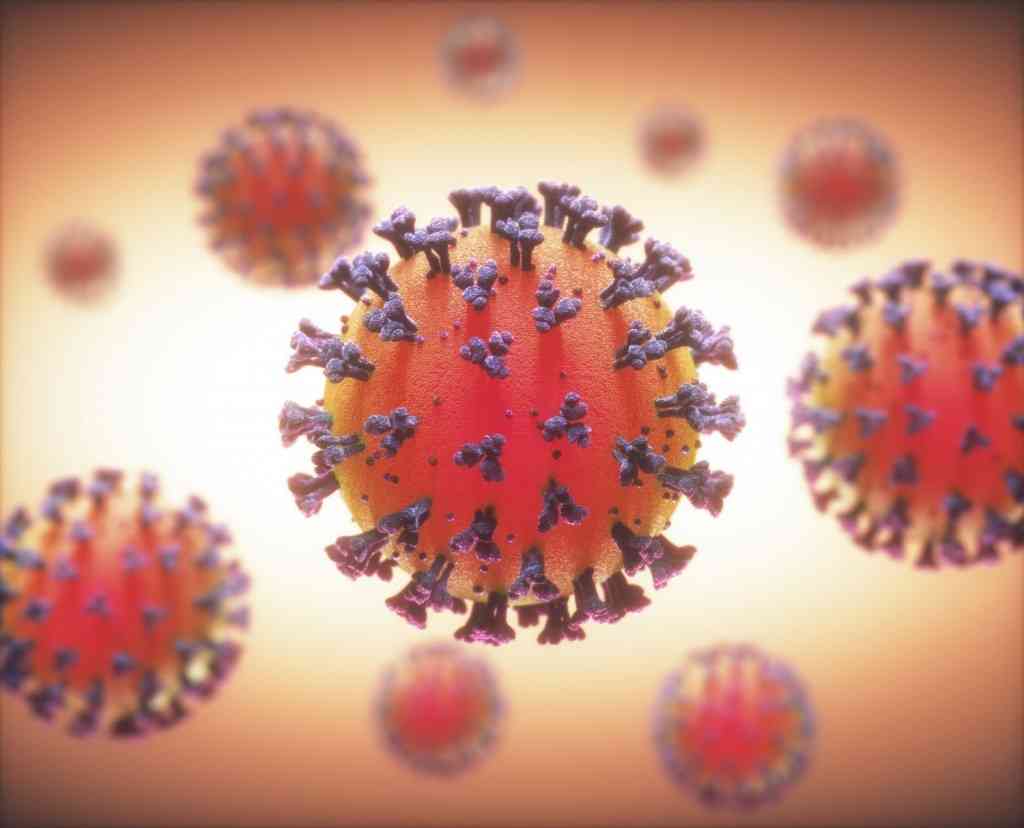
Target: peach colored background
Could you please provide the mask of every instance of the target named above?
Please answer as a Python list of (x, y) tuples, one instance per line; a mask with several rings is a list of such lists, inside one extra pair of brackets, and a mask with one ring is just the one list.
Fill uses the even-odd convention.
[[(3, 11), (1, 509), (37, 500), (48, 480), (105, 464), (157, 470), (175, 502), (195, 490), (230, 524), (254, 579), (254, 625), (240, 670), (220, 695), (180, 728), (141, 743), (78, 742), (30, 717), (20, 700), (2, 699), (2, 815), (9, 825), (686, 825), (698, 824), (857, 825), (1014, 823), (1022, 819), (1022, 560), (988, 569), (927, 574), (861, 552), (811, 507), (799, 469), (786, 458), (784, 380), (807, 348), (809, 322), (820, 305), (842, 301), (846, 284), (910, 256), (982, 258), (1022, 267), (1022, 15), (1005, 7), (970, 4), (734, 4), (502, 5), (498, 11), (520, 38), (524, 54), (522, 85), (500, 105), (479, 107), (448, 95), (435, 62), (435, 43), (464, 7), (435, 4), (118, 4), (8, 6)], [(719, 393), (741, 393), (751, 426), (734, 444), (708, 440), (706, 457), (738, 475), (734, 494), (718, 521), (686, 508), (673, 524), (673, 538), (702, 550), (689, 569), (642, 614), (613, 627), (593, 627), (583, 644), (542, 650), (525, 631), (511, 647), (484, 653), (500, 673), (509, 708), (500, 747), (478, 771), (452, 782), (417, 777), (383, 753), (367, 715), (380, 669), (412, 643), (428, 640), (382, 607), (393, 585), (350, 582), (335, 573), (321, 550), (350, 524), (337, 500), (307, 522), (293, 506), (283, 479), (308, 464), (304, 449), (282, 450), (274, 423), (283, 399), (315, 400), (322, 380), (314, 371), (285, 375), (288, 337), (301, 315), (328, 326), (344, 310), (338, 294), (256, 290), (228, 272), (205, 246), (191, 189), (198, 156), (253, 106), (283, 104), (316, 109), (346, 125), (367, 152), (378, 215), (402, 202), (424, 217), (448, 212), (447, 190), (476, 183), (527, 184), (554, 177), (576, 181), (601, 201), (621, 201), (690, 256), (700, 277), (669, 296), (734, 327), (741, 372), (705, 371)], [(671, 785), (661, 770), (648, 737), (649, 707), (663, 676), (687, 650), (724, 640), (749, 640), (787, 659), (809, 684), (820, 722), (820, 742), (808, 775), (781, 804), (749, 815), (707, 812)], [(834, 255), (794, 239), (778, 220), (774, 165), (792, 131), (821, 115), (860, 116), (885, 133), (900, 153), (906, 185), (899, 221), (879, 242)], [(122, 263), (122, 289), (98, 312), (57, 300), (39, 272), (43, 242), (58, 223), (72, 216), (89, 217), (118, 236)], [(633, 151), (633, 124), (653, 102), (677, 97), (704, 116), (710, 148), (698, 169), (674, 183), (649, 178)], [(431, 628), (439, 638), (454, 628), (448, 617)]]

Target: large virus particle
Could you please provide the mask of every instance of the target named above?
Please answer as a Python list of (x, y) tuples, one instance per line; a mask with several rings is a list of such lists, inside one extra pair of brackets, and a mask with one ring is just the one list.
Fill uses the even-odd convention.
[(492, 671), (481, 659), (468, 656), (447, 643), (415, 647), (403, 659), (385, 672), (378, 694), (377, 719), (387, 745), (400, 760), (416, 770), (433, 774), (450, 775), (462, 772), (477, 764), (494, 749), (503, 706)]
[(798, 678), (787, 666), (748, 645), (727, 645), (691, 653), (680, 670), (668, 676), (655, 706), (653, 735), (656, 747), (670, 776), (707, 805), (733, 807), (753, 807), (777, 799), (782, 789), (794, 781), (808, 765), (814, 734), (813, 714), (807, 696)]
[(515, 36), (496, 18), (475, 16), (462, 19), (453, 25), (442, 40), (440, 58), (443, 74), (450, 87), (460, 93), (480, 100), (491, 100), (506, 92), (517, 80), (520, 58)]
[(897, 162), (883, 138), (865, 125), (853, 120), (840, 119), (819, 121), (797, 134), (784, 152), (781, 164), (781, 197), (783, 213), (792, 228), (811, 241), (826, 247), (848, 246), (863, 242), (876, 235), (894, 216), (898, 202)]
[(639, 151), (646, 164), (656, 173), (667, 176), (679, 175), (695, 163), (703, 149), (703, 130), (696, 116), (687, 108), (663, 105), (652, 111), (641, 121), (637, 138)]
[(791, 454), (801, 459), (818, 509), (836, 511), (842, 525), (860, 546), (899, 557), (909, 552), (923, 568), (997, 561), (1003, 549), (1020, 549), (1024, 542), (1024, 321), (1021, 278), (997, 267), (956, 260), (947, 272), (935, 270), (928, 261), (913, 259), (875, 280), (866, 279), (851, 288), (859, 301), (823, 312), (812, 327), (829, 340), (822, 354), (808, 353), (797, 377), (788, 382), (792, 406)]
[[(696, 376), (701, 362), (736, 368), (729, 328), (715, 329), (699, 312), (684, 307), (671, 314), (660, 294), (693, 276), (689, 261), (669, 244), (648, 238), (639, 262), (617, 255), (621, 247), (637, 240), (643, 224), (620, 206), (603, 208), (568, 184), (541, 182), (544, 210), (524, 187), (456, 189), (449, 197), (461, 218), (436, 218), (420, 230), (408, 209), (399, 208), (373, 230), (393, 243), (401, 260), (393, 266), (384, 252), (338, 260), (319, 284), (357, 300), (356, 311), (342, 318), (344, 339), (303, 319), (292, 339), (288, 370), (319, 366), (328, 377), (322, 403), (310, 408), (286, 402), (278, 421), (285, 446), (304, 436), (315, 446), (314, 475), (296, 474), (288, 482), (299, 508), (309, 516), (338, 488), (363, 533), (339, 539), (326, 551), (345, 575), (389, 577), (395, 563), (412, 574), (411, 583), (386, 602), (392, 610), (422, 628), (428, 608), (465, 612), (468, 599), (474, 608), (456, 638), (498, 644), (514, 638), (505, 610), (515, 605), (522, 627), (546, 618), (541, 643), (583, 638), (583, 621), (613, 622), (649, 603), (642, 590), (625, 579), (648, 566), (657, 589), (682, 570), (696, 550), (673, 545), (663, 534), (681, 496), (717, 516), (734, 480), (696, 457), (704, 435), (719, 432), (730, 440), (746, 425), (735, 396), (719, 400)], [(490, 222), (480, 225), (483, 204), (490, 207)], [(600, 245), (585, 237), (599, 227)]]
[(77, 220), (62, 226), (47, 243), (45, 254), (45, 268), (50, 282), (60, 294), (74, 301), (86, 303), (95, 301), (109, 294), (116, 282), (116, 257), (114, 245), (110, 237), (88, 222)]
[(236, 561), (223, 561), (223, 548), (231, 541), (224, 526), (209, 523), (206, 504), (193, 496), (182, 510), (170, 512), (158, 508), (158, 480), (151, 474), (142, 475), (136, 499), (122, 493), (122, 472), (98, 470), (88, 486), (71, 477), (52, 484), (34, 523), (26, 509), (18, 509), (4, 524), (0, 538), (0, 683), (23, 696), (34, 713), (45, 720), (64, 718), (71, 733), (82, 736), (101, 729), (116, 737), (140, 736), (180, 721), (187, 713), (186, 697), (209, 697), (237, 660), (241, 650), (232, 629), (247, 625), (247, 610), (235, 601), (248, 587), (248, 579)]
[(314, 113), (282, 108), (251, 113), (242, 127), (225, 131), (219, 148), (202, 156), (196, 190), (205, 208), (199, 222), (208, 228), (213, 249), (218, 250), (232, 269), (262, 283), (301, 287), (315, 282), (328, 263), (337, 255), (361, 243), (371, 210), (364, 197), (369, 181), (356, 146), (336, 125)]

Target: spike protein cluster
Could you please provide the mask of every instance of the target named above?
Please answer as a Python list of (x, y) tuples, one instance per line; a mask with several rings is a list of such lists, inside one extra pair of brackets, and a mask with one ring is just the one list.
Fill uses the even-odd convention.
[(671, 176), (679, 174), (694, 164), (703, 150), (704, 136), (700, 122), (688, 109), (676, 106), (661, 106), (642, 120), (638, 134), (638, 143), (641, 155), (651, 169), (660, 174)]
[(382, 679), (377, 705), (377, 719), (387, 745), (401, 761), (422, 772), (443, 775), (452, 775), (467, 770), (485, 758), (494, 748), (503, 706), (492, 671), (482, 660), (467, 656), (447, 643), (416, 647), (399, 663), (387, 670)]
[(363, 168), (358, 148), (331, 122), (314, 113), (282, 108), (251, 113), (242, 127), (225, 131), (220, 147), (202, 157), (196, 191), (206, 208), (199, 221), (208, 228), (213, 248), (221, 252), (232, 269), (262, 282), (301, 287), (315, 282), (329, 261), (362, 241), (371, 210), (363, 195), (369, 179)]
[[(278, 421), (285, 446), (304, 436), (314, 447), (314, 474), (295, 474), (288, 484), (301, 511), (310, 516), (339, 488), (362, 534), (337, 539), (326, 551), (344, 575), (389, 578), (396, 564), (412, 574), (412, 581), (386, 604), (416, 627), (425, 626), (427, 609), (466, 612), (466, 600), (473, 608), (457, 639), (501, 644), (515, 637), (505, 615), (512, 604), (524, 628), (545, 620), (540, 643), (584, 638), (584, 621), (614, 622), (650, 602), (626, 577), (648, 567), (656, 589), (682, 571), (696, 550), (674, 545), (663, 534), (681, 497), (717, 516), (734, 480), (696, 457), (704, 436), (717, 432), (732, 440), (746, 423), (735, 396), (719, 401), (697, 377), (698, 364), (737, 367), (728, 328), (716, 329), (696, 310), (669, 312), (659, 294), (693, 276), (689, 261), (668, 244), (648, 238), (640, 262), (618, 256), (621, 247), (637, 240), (643, 225), (622, 207), (603, 208), (570, 185), (542, 181), (543, 209), (526, 189), (458, 189), (449, 196), (461, 219), (439, 217), (417, 230), (415, 216), (402, 207), (373, 229), (396, 246), (398, 264), (382, 253), (339, 259), (321, 281), (320, 288), (340, 290), (358, 303), (353, 315), (342, 317), (345, 340), (303, 319), (293, 339), (289, 372), (308, 365), (321, 368), (328, 377), (322, 403), (310, 408), (286, 402)], [(490, 207), (490, 222), (481, 225), (481, 206)], [(597, 228), (600, 244), (586, 241)]]
[(653, 738), (666, 770), (679, 785), (710, 806), (754, 807), (777, 799), (784, 787), (792, 783), (807, 768), (814, 735), (813, 712), (800, 681), (788, 667), (748, 645), (721, 646), (689, 655), (682, 668), (667, 679), (655, 706)]
[(148, 473), (141, 478), (138, 498), (130, 504), (122, 491), (122, 473), (100, 469), (87, 487), (72, 477), (53, 484), (40, 509), (41, 520), (34, 523), (25, 509), (19, 509), (7, 520), (0, 538), (0, 683), (23, 696), (35, 714), (48, 721), (64, 714), (73, 735), (87, 735), (102, 727), (115, 737), (137, 736), (175, 724), (187, 714), (186, 696), (208, 697), (224, 679), (241, 652), (231, 629), (247, 625), (247, 610), (235, 601), (248, 587), (248, 579), (236, 562), (222, 561), (222, 549), (230, 540), (224, 527), (208, 522), (205, 504), (194, 496), (180, 512), (163, 512), (157, 506), (158, 480)]
[(442, 42), (440, 56), (443, 73), (449, 86), (460, 93), (480, 99), (492, 99), (507, 91), (513, 84), (518, 74), (520, 61), (519, 50), (515, 37), (499, 20), (488, 17), (470, 17), (461, 20), (451, 27)]
[(998, 267), (957, 260), (947, 272), (936, 270), (926, 261), (907, 261), (879, 279), (862, 281), (852, 288), (859, 302), (821, 313), (812, 330), (829, 338), (823, 355), (808, 354), (797, 377), (788, 383), (793, 405), (790, 453), (801, 459), (818, 509), (835, 509), (842, 524), (860, 546), (899, 558), (909, 551), (922, 568), (998, 561), (1001, 550), (1024, 547), (1024, 280)]
[(113, 242), (108, 236), (85, 221), (74, 221), (61, 228), (48, 242), (45, 254), (46, 271), (51, 284), (62, 295), (75, 301), (86, 302), (94, 301), (109, 293), (116, 281), (116, 256)]

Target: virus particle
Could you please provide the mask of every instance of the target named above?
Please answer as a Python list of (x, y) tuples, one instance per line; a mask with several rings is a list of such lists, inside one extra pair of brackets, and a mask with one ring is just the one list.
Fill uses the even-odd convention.
[(703, 130), (698, 120), (688, 109), (675, 106), (663, 106), (654, 110), (641, 122), (638, 134), (638, 145), (642, 158), (654, 172), (667, 176), (676, 175), (691, 167), (703, 150)]
[(797, 377), (788, 382), (793, 406), (790, 454), (801, 459), (817, 508), (834, 511), (855, 541), (867, 550), (882, 550), (896, 559), (909, 552), (923, 568), (997, 561), (1002, 550), (1024, 547), (1024, 280), (998, 267), (956, 260), (947, 272), (934, 270), (927, 260), (906, 261), (887, 274), (852, 286), (858, 302), (824, 311), (812, 328), (829, 339), (821, 355), (807, 354)]
[(494, 747), (503, 707), (492, 671), (481, 659), (468, 656), (448, 644), (434, 644), (413, 648), (402, 661), (388, 669), (382, 679), (377, 706), (377, 718), (386, 743), (399, 759), (416, 770), (431, 774), (450, 775), (462, 772), (481, 761)]
[(0, 684), (24, 697), (34, 714), (48, 721), (63, 717), (71, 734), (83, 736), (101, 729), (116, 737), (140, 736), (180, 721), (187, 713), (186, 696), (209, 697), (241, 654), (231, 629), (247, 625), (247, 610), (234, 600), (247, 589), (248, 579), (236, 562), (222, 560), (223, 547), (231, 541), (225, 527), (209, 523), (204, 502), (193, 496), (181, 511), (165, 512), (157, 506), (158, 482), (152, 474), (142, 475), (137, 498), (128, 499), (122, 491), (122, 472), (100, 469), (87, 487), (74, 477), (53, 483), (34, 523), (26, 509), (19, 509), (4, 523), (0, 537)]
[[(394, 244), (400, 260), (393, 266), (384, 252), (339, 259), (319, 283), (357, 300), (356, 311), (343, 318), (342, 339), (304, 319), (294, 335), (288, 371), (317, 365), (328, 377), (322, 402), (310, 408), (286, 402), (278, 422), (285, 446), (304, 436), (315, 446), (314, 475), (296, 474), (288, 482), (299, 508), (309, 516), (338, 488), (363, 533), (337, 539), (327, 554), (349, 578), (372, 574), (388, 580), (396, 563), (413, 577), (386, 605), (417, 627), (425, 626), (427, 608), (472, 612), (456, 638), (499, 645), (515, 637), (505, 615), (512, 604), (523, 627), (547, 620), (538, 640), (544, 644), (582, 638), (584, 621), (613, 622), (649, 603), (641, 589), (625, 579), (648, 566), (657, 589), (683, 569), (696, 550), (673, 545), (663, 534), (681, 496), (717, 516), (733, 478), (696, 460), (703, 436), (718, 431), (731, 441), (746, 423), (735, 396), (719, 401), (696, 376), (700, 362), (736, 368), (729, 328), (716, 329), (695, 309), (668, 310), (660, 292), (693, 277), (690, 262), (669, 244), (648, 238), (639, 261), (618, 257), (620, 247), (636, 241), (644, 225), (621, 207), (603, 208), (570, 185), (542, 181), (543, 209), (526, 189), (458, 189), (449, 196), (461, 218), (435, 218), (422, 230), (408, 209), (398, 208), (373, 231)], [(490, 222), (480, 225), (483, 204), (490, 207)], [(600, 227), (600, 245), (585, 238)]]
[(802, 685), (786, 665), (769, 658), (750, 645), (726, 645), (692, 653), (685, 661), (681, 669), (668, 677), (655, 706), (653, 735), (656, 747), (670, 776), (707, 805), (750, 808), (773, 800), (802, 773), (808, 763), (814, 732), (813, 714)]
[(519, 69), (519, 50), (514, 36), (500, 21), (489, 17), (468, 17), (457, 22), (448, 31), (441, 44), (440, 59), (443, 72), (450, 87), (468, 96), (483, 100), (494, 99), (509, 89), (516, 80)]
[(783, 213), (793, 229), (813, 242), (826, 247), (853, 245), (868, 240), (890, 222), (897, 208), (898, 196), (897, 166), (892, 152), (880, 136), (861, 123), (850, 120), (828, 120), (818, 122), (797, 134), (783, 154), (781, 166), (781, 196)]
[(196, 191), (206, 208), (199, 221), (208, 228), (213, 249), (220, 250), (230, 268), (259, 282), (289, 286), (311, 285), (334, 256), (361, 243), (371, 210), (363, 196), (369, 181), (356, 146), (331, 122), (313, 113), (283, 108), (251, 113), (242, 128), (225, 131), (220, 147), (202, 157)]
[(60, 294), (72, 300), (85, 303), (95, 301), (108, 294), (116, 283), (116, 256), (113, 243), (107, 235), (84, 221), (74, 221), (65, 225), (52, 237), (47, 246), (45, 256), (46, 272), (51, 283)]

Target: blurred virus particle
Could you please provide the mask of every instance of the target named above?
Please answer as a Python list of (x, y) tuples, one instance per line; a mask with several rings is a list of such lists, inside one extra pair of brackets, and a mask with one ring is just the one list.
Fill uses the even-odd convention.
[(51, 283), (60, 294), (75, 301), (86, 303), (95, 301), (109, 294), (116, 282), (116, 257), (114, 245), (110, 237), (87, 222), (76, 220), (66, 224), (52, 237), (46, 247), (45, 260), (46, 272)]
[(853, 120), (839, 119), (819, 121), (797, 134), (783, 154), (781, 166), (781, 196), (784, 215), (793, 229), (813, 242), (826, 247), (853, 245), (868, 240), (891, 222), (898, 205), (898, 180), (896, 160), (883, 138), (865, 125)]
[(700, 123), (693, 113), (684, 107), (663, 105), (655, 109), (642, 120), (638, 133), (638, 144), (642, 158), (654, 172), (668, 176), (677, 175), (690, 168), (699, 157), (703, 149), (704, 137)]
[(89, 486), (71, 477), (53, 484), (39, 511), (40, 520), (34, 523), (25, 509), (19, 509), (5, 522), (0, 539), (0, 683), (23, 696), (35, 714), (48, 721), (64, 716), (71, 733), (82, 736), (103, 728), (112, 736), (132, 738), (176, 723), (186, 715), (186, 695), (209, 697), (241, 653), (231, 629), (247, 625), (247, 610), (234, 600), (247, 589), (248, 579), (236, 562), (222, 560), (222, 548), (231, 541), (225, 527), (209, 523), (204, 502), (193, 496), (182, 511), (164, 512), (157, 507), (158, 480), (151, 474), (142, 475), (136, 498), (123, 493), (121, 471), (98, 470)]
[(859, 302), (827, 310), (814, 322), (813, 331), (829, 338), (822, 355), (808, 354), (788, 390), (793, 403), (790, 454), (801, 459), (817, 508), (833, 510), (858, 545), (900, 558), (908, 551), (922, 568), (998, 561), (1000, 550), (1019, 550), (1024, 542), (1024, 280), (996, 266), (957, 261), (944, 273), (922, 259), (905, 262), (875, 281), (865, 279), (851, 288)]
[(440, 56), (443, 73), (450, 87), (466, 95), (483, 100), (493, 99), (506, 92), (518, 78), (520, 56), (515, 37), (499, 20), (488, 17), (469, 17), (456, 22), (449, 30), (442, 41)]
[(417, 770), (431, 774), (450, 775), (465, 771), (485, 758), (494, 748), (503, 706), (492, 671), (481, 659), (468, 656), (447, 643), (414, 647), (402, 661), (387, 670), (382, 679), (377, 706), (378, 721), (388, 746), (400, 760)]
[(220, 147), (202, 157), (196, 190), (206, 208), (199, 221), (208, 228), (213, 248), (220, 251), (231, 268), (257, 281), (288, 286), (312, 285), (335, 255), (361, 243), (371, 210), (364, 196), (370, 182), (355, 144), (330, 121), (314, 113), (282, 108), (250, 113), (243, 127), (225, 131)]
[(709, 806), (754, 807), (777, 799), (785, 785), (792, 783), (807, 766), (815, 732), (812, 710), (800, 681), (786, 665), (769, 657), (750, 645), (724, 645), (690, 654), (680, 670), (669, 676), (655, 705), (653, 738), (663, 762), (671, 777)]
[[(413, 577), (386, 605), (416, 627), (425, 626), (427, 609), (472, 612), (455, 638), (499, 645), (515, 637), (505, 615), (512, 604), (524, 628), (545, 620), (540, 643), (584, 638), (584, 621), (614, 622), (650, 602), (626, 577), (648, 567), (658, 589), (684, 568), (696, 550), (673, 545), (663, 534), (681, 496), (717, 516), (734, 479), (696, 459), (703, 437), (718, 431), (731, 441), (746, 423), (735, 396), (720, 400), (696, 377), (699, 363), (736, 367), (729, 328), (716, 329), (696, 310), (669, 311), (660, 293), (693, 277), (690, 262), (669, 244), (648, 238), (638, 262), (618, 256), (620, 248), (637, 240), (644, 225), (621, 206), (603, 208), (568, 184), (541, 181), (544, 207), (524, 187), (455, 189), (449, 198), (462, 219), (436, 218), (419, 230), (413, 213), (399, 207), (373, 231), (394, 244), (400, 260), (393, 268), (386, 253), (340, 258), (319, 283), (324, 290), (339, 290), (358, 303), (352, 315), (342, 317), (342, 338), (303, 319), (292, 339), (288, 371), (316, 365), (327, 375), (324, 397), (314, 408), (286, 402), (278, 422), (285, 446), (304, 436), (315, 446), (314, 475), (296, 474), (287, 482), (299, 508), (310, 516), (339, 488), (362, 534), (339, 538), (326, 552), (345, 575), (389, 578), (396, 563)], [(490, 221), (481, 225), (481, 207), (490, 207)], [(600, 245), (585, 238), (599, 228)]]

